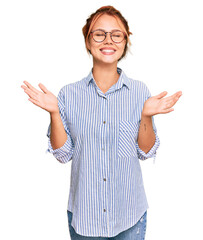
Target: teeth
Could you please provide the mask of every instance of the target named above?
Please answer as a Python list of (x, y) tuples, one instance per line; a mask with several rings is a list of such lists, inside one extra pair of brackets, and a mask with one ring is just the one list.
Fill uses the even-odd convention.
[(114, 50), (110, 50), (104, 49), (100, 51), (105, 52), (107, 52), (108, 53), (116, 51)]

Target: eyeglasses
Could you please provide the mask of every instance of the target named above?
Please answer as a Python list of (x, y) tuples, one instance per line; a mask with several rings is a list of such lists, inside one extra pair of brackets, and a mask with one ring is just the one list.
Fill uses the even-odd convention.
[(99, 43), (104, 41), (106, 39), (107, 33), (110, 33), (111, 40), (115, 43), (119, 43), (123, 41), (126, 37), (126, 33), (122, 32), (123, 31), (116, 30), (112, 32), (106, 32), (103, 30), (95, 30), (90, 32), (92, 35), (92, 37), (94, 41)]

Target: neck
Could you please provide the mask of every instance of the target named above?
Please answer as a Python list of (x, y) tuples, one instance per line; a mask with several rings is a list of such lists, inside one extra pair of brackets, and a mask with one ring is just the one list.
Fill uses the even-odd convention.
[(119, 75), (117, 72), (117, 62), (113, 64), (99, 64), (93, 63), (93, 71), (92, 71), (94, 79), (97, 85), (101, 90), (106, 91), (113, 85), (118, 81)]

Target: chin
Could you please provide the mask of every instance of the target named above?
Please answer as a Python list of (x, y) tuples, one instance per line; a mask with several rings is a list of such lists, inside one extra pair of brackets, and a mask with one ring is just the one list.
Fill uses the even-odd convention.
[(113, 64), (118, 63), (118, 61), (121, 57), (122, 56), (122, 52), (116, 52), (115, 54), (111, 55), (103, 55), (100, 51), (98, 52), (92, 52), (93, 61), (96, 63), (107, 64)]
[(99, 62), (105, 64), (112, 64), (117, 63), (119, 59), (121, 56), (111, 57), (107, 56), (109, 57), (105, 56), (107, 57), (104, 57), (96, 59), (96, 62)]
[(100, 61), (107, 64), (113, 64), (118, 62), (118, 59), (113, 59), (115, 60), (110, 60)]

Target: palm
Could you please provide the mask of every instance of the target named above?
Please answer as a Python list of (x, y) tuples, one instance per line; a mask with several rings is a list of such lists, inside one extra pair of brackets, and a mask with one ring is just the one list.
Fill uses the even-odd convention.
[(152, 116), (157, 114), (161, 114), (168, 113), (174, 110), (172, 107), (174, 106), (182, 94), (182, 92), (180, 91), (168, 97), (164, 98), (167, 94), (167, 92), (163, 92), (156, 96), (151, 97), (147, 100), (145, 101), (143, 111), (143, 115), (148, 116)]
[(43, 84), (39, 84), (39, 86), (42, 91), (40, 91), (35, 88), (29, 83), (26, 81), (24, 81), (24, 85), (21, 86), (24, 90), (26, 94), (30, 97), (29, 100), (30, 101), (34, 104), (51, 113), (53, 112), (57, 112), (58, 110), (58, 102), (57, 98), (54, 94), (47, 90), (45, 86)]

